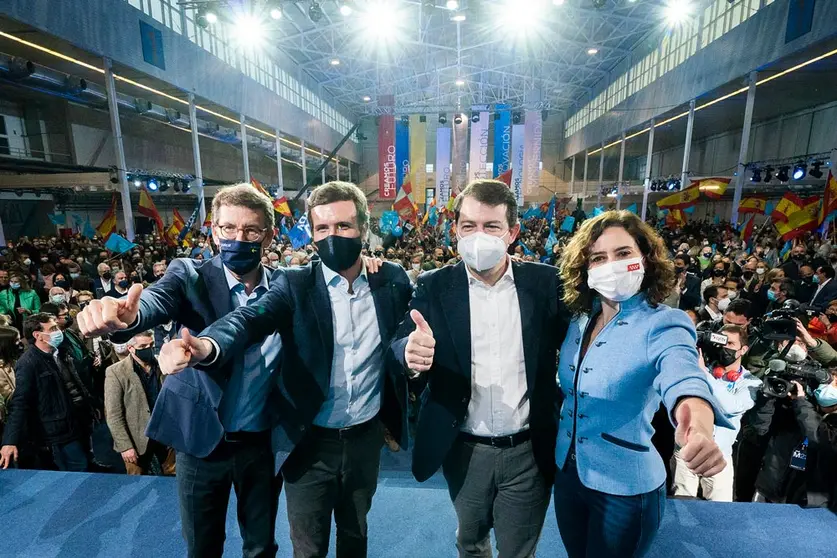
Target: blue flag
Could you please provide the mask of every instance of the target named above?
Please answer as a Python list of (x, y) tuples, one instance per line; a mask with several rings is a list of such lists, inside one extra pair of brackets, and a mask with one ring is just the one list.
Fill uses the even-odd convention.
[(434, 206), (430, 208), (428, 219), (428, 222), (432, 227), (436, 227), (438, 223), (438, 209)]
[(66, 216), (63, 214), (47, 214), (49, 219), (54, 225), (61, 226), (66, 226)]
[[(575, 218), (571, 216), (566, 216), (562, 222), (560, 230), (563, 231), (572, 233), (575, 222)], [(554, 230), (553, 233), (554, 236)]]
[(626, 208), (626, 210), (635, 214), (638, 214), (637, 205), (638, 204), (634, 203), (632, 204)]
[(448, 219), (445, 223), (444, 228), (444, 245), (450, 248), (451, 244), (450, 231), (451, 227), (451, 223)]
[(764, 214), (768, 216), (772, 213), (775, 207), (775, 204), (771, 201), (767, 201), (765, 205), (765, 212)]
[[(693, 214), (695, 210), (695, 206), (689, 206), (691, 207), (684, 208), (682, 211), (687, 214)], [(634, 210), (636, 205), (637, 204), (634, 204)]]
[(289, 231), (289, 235), (292, 245), (295, 250), (300, 248), (310, 243), (312, 237), (306, 214), (299, 217), (299, 219), (294, 227)]
[(527, 229), (522, 221), (519, 222), (520, 226), (520, 232), (526, 232)]
[(557, 238), (553, 228), (550, 228), (550, 234), (546, 241), (545, 248), (548, 257), (552, 255), (552, 251), (554, 247), (557, 242)]
[(283, 217), (280, 222), (280, 234), (285, 237), (290, 238), (290, 232), (287, 228), (285, 224), (285, 218)]
[(605, 210), (603, 206), (598, 206), (593, 208), (593, 217), (600, 215), (605, 212)]
[(136, 245), (118, 234), (112, 233), (105, 244), (105, 248), (115, 253), (120, 254), (128, 251), (135, 247)]
[(720, 215), (715, 215), (714, 220), (714, 224), (716, 224), (716, 225), (720, 224)]
[(556, 199), (554, 194), (548, 207), (545, 218), (547, 219), (547, 222), (551, 223), (554, 218), (555, 209), (555, 205)]
[(780, 259), (784, 260), (787, 255), (790, 251), (792, 247), (792, 243), (791, 241), (787, 241), (781, 251), (779, 255)]
[(535, 256), (535, 253), (529, 249), (527, 245), (523, 242), (521, 241), (520, 243), (523, 249), (524, 253), (524, 255), (529, 256)]
[(529, 219), (534, 217), (538, 217), (540, 215), (540, 211), (538, 207), (534, 206), (530, 206), (528, 210), (527, 211), (523, 213), (522, 217), (525, 219)]
[(77, 232), (82, 232), (85, 220), (81, 215), (77, 214), (72, 214), (71, 216), (73, 220), (73, 229)]
[(199, 215), (200, 209), (200, 198), (195, 208), (186, 223), (185, 223), (178, 236), (178, 241), (182, 242), (189, 233), (194, 225)]
[(82, 235), (87, 238), (92, 239), (96, 236), (97, 232), (94, 227), (93, 227), (89, 217), (85, 221), (82, 232)]

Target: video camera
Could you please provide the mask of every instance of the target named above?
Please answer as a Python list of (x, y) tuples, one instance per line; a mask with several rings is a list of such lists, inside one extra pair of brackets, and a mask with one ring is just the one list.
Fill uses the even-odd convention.
[(790, 363), (780, 358), (770, 359), (768, 366), (769, 370), (763, 381), (763, 392), (769, 396), (779, 398), (786, 398), (791, 390), (791, 382), (796, 381), (815, 389), (821, 384), (830, 382), (831, 378), (829, 371), (816, 362), (808, 360), (798, 363)]
[(754, 324), (760, 338), (772, 341), (792, 340), (796, 338), (796, 319), (800, 320), (805, 328), (812, 317), (816, 316), (821, 310), (808, 304), (800, 304), (797, 300), (789, 299), (781, 307), (766, 314)]
[(723, 325), (722, 321), (714, 321), (709, 320), (698, 323), (696, 327), (697, 337), (696, 347), (701, 350), (706, 362), (711, 364), (716, 363), (720, 360), (721, 350), (726, 346), (728, 339), (726, 335), (718, 332)]

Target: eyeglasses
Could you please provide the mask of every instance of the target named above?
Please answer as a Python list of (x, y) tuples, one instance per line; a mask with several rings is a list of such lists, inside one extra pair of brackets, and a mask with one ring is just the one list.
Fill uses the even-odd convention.
[(216, 225), (221, 237), (227, 240), (235, 240), (239, 231), (243, 231), (245, 240), (249, 242), (256, 242), (262, 240), (268, 228), (248, 227), (240, 228), (234, 225), (228, 224), (226, 225)]

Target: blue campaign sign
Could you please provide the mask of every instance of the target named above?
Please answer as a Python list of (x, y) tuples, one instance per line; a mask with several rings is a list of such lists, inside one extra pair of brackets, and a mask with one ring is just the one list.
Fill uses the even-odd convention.
[(166, 70), (162, 35), (161, 31), (143, 21), (140, 21), (140, 29), (143, 57), (144, 61), (163, 70)]

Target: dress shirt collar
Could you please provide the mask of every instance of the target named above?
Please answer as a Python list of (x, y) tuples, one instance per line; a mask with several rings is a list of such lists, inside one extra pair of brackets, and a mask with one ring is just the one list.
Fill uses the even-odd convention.
[[(238, 288), (243, 288), (244, 286), (230, 271), (226, 266), (222, 265), (230, 292), (234, 292)], [(259, 283), (254, 290), (255, 291), (263, 287), (265, 291), (269, 289), (269, 285), (268, 278), (263, 266), (259, 264), (261, 275)]]
[[(499, 285), (503, 283), (514, 283), (513, 266), (509, 256), (506, 254), (507, 268), (502, 277), (497, 282), (495, 285)], [(468, 285), (480, 284), (489, 287), (472, 272), (466, 264), (464, 265), (468, 279)]]
[[(321, 266), (326, 284), (329, 286), (334, 286), (339, 284), (340, 280), (344, 279), (341, 275), (321, 262)], [(356, 280), (356, 282), (362, 278), (364, 281), (368, 282), (367, 268), (364, 260), (362, 260), (362, 265), (360, 274)]]

